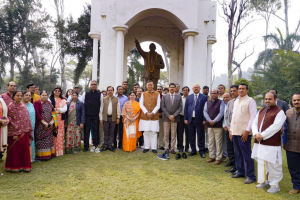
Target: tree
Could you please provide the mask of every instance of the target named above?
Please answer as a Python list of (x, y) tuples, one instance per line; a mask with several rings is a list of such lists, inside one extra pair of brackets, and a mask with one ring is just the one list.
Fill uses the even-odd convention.
[(277, 17), (277, 18), (281, 20), (285, 23), (286, 35), (287, 37), (289, 34), (289, 27), (288, 12), (288, 0), (283, 0), (284, 7), (284, 11), (285, 17), (283, 18), (279, 17), (276, 13), (272, 13), (273, 15)]
[[(245, 39), (239, 42), (237, 40), (242, 32), (244, 31), (248, 24), (249, 25), (252, 21), (246, 20), (248, 16), (248, 5), (250, 0), (218, 0), (222, 8), (224, 16), (223, 18), (228, 24), (228, 61), (227, 65), (228, 71), (228, 85), (231, 86), (233, 79), (233, 75), (232, 77), (233, 71), (232, 66), (234, 58), (234, 54), (237, 49), (241, 47), (242, 44), (246, 43), (249, 40), (250, 36)], [(250, 56), (245, 55), (245, 59)]]
[(140, 65), (139, 58), (140, 60), (141, 56), (136, 48), (135, 48), (130, 51), (130, 55), (128, 59), (129, 63), (127, 70), (128, 74), (127, 79), (129, 87), (129, 89), (133, 89), (133, 87), (134, 83), (138, 83), (143, 81), (142, 78), (143, 73), (144, 69), (144, 67), (141, 63)]
[(257, 61), (254, 64), (255, 69), (264, 64), (264, 65), (268, 66), (272, 61), (274, 57), (274, 55), (279, 51), (277, 50), (292, 51), (297, 51), (296, 46), (297, 43), (300, 42), (300, 35), (295, 34), (287, 35), (286, 38), (284, 38), (279, 28), (277, 28), (278, 35), (275, 33), (273, 33), (269, 35), (264, 36), (264, 40), (266, 41), (270, 41), (275, 47), (275, 48), (266, 49), (265, 51), (259, 53)]
[(248, 85), (248, 90), (249, 88), (248, 92), (248, 96), (253, 97), (254, 97), (253, 87), (250, 81), (249, 81), (246, 79), (242, 78), (237, 80), (233, 83), (236, 85), (239, 85), (243, 83), (244, 84)]

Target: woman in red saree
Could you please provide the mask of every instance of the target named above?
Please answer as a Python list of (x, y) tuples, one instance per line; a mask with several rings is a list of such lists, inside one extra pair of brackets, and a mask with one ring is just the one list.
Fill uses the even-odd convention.
[(122, 110), (124, 128), (122, 129), (124, 130), (123, 135), (123, 150), (131, 152), (135, 150), (136, 148), (137, 138), (141, 137), (141, 133), (142, 132), (138, 131), (139, 124), (140, 108), (139, 102), (135, 102), (136, 95), (133, 91), (129, 93), (129, 98), (130, 100), (125, 103)]
[(31, 143), (33, 138), (32, 127), (30, 119), (26, 106), (21, 103), (24, 94), (20, 91), (15, 91), (12, 96), (13, 100), (15, 100), (8, 105), (8, 117), (10, 120), (8, 126), (8, 143), (7, 156), (5, 166), (5, 171), (12, 172), (18, 172), (22, 171), (29, 172), (31, 171), (31, 164), (30, 151), (29, 147)]

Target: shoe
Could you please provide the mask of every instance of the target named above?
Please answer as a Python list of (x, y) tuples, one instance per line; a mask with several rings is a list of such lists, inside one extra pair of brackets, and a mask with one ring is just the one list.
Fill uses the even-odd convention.
[(157, 150), (152, 150), (153, 153), (157, 153)]
[(225, 172), (233, 172), (237, 171), (235, 167), (231, 167), (229, 170), (225, 170)]
[(204, 153), (200, 153), (200, 157), (205, 158), (205, 154)]
[(228, 167), (233, 166), (234, 163), (230, 161), (225, 165), (224, 166), (224, 167)]
[(189, 149), (185, 149), (185, 152), (189, 153), (190, 152)]
[(165, 153), (166, 158), (169, 159), (169, 152), (168, 149)]
[(294, 189), (293, 189), (289, 191), (289, 194), (295, 194), (300, 193), (300, 190)]
[(209, 153), (209, 149), (207, 148), (205, 148), (205, 153)]
[(176, 154), (175, 150), (171, 150), (172, 155), (173, 154)]
[(224, 162), (227, 161), (227, 157), (222, 157), (222, 161)]
[(115, 151), (114, 147), (109, 147), (109, 150), (113, 152), (115, 152)]
[(177, 160), (181, 158), (181, 155), (179, 154), (177, 154), (175, 158)]
[(205, 162), (209, 162), (207, 163), (212, 162), (216, 160), (214, 158), (210, 158)]
[(100, 148), (98, 147), (96, 147), (94, 152), (96, 153), (100, 153)]
[(220, 165), (221, 161), (220, 160), (216, 160), (214, 164), (216, 165)]
[(235, 178), (246, 177), (244, 175), (234, 174), (236, 175), (232, 175), (231, 178)]
[(256, 184), (256, 188), (260, 188), (259, 189), (270, 187), (270, 185), (265, 183), (261, 183), (257, 185)]
[(158, 148), (161, 150), (165, 150), (165, 148), (163, 147)]
[(232, 175), (236, 175), (238, 171), (237, 170), (231, 173)]
[(122, 149), (123, 151), (123, 147), (121, 146), (119, 146), (118, 149)]
[(168, 156), (167, 158), (166, 153), (162, 153), (164, 154), (159, 154), (158, 157), (159, 159), (164, 160), (168, 160)]
[(89, 150), (87, 149), (83, 149), (83, 152), (87, 152)]
[(94, 145), (90, 150), (90, 152), (95, 152), (96, 147)]
[(268, 193), (273, 194), (274, 194), (280, 191), (280, 187), (278, 186), (271, 186), (267, 191)]
[(145, 149), (144, 148), (143, 153), (145, 153), (149, 151), (149, 149)]
[(187, 155), (192, 156), (197, 155), (197, 153), (196, 153), (192, 152)]
[(181, 148), (180, 147), (179, 152), (183, 152), (183, 148)]
[(108, 150), (108, 147), (104, 147), (101, 151), (105, 151)]
[(256, 180), (252, 180), (248, 178), (244, 181), (244, 184), (250, 184), (254, 182)]
[(183, 153), (182, 156), (183, 159), (187, 159), (187, 157), (186, 153)]

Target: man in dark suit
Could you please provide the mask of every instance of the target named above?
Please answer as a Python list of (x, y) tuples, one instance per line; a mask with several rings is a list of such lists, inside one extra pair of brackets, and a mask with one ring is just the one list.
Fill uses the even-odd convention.
[(189, 138), (189, 140), (192, 151), (189, 155), (189, 156), (193, 156), (197, 154), (196, 145), (196, 131), (197, 133), (197, 140), (200, 156), (205, 159), (205, 134), (203, 122), (205, 121), (203, 114), (203, 112), (204, 106), (207, 101), (207, 96), (199, 93), (201, 89), (199, 85), (200, 84), (195, 84), (193, 87), (194, 94), (189, 95), (186, 100), (184, 111), (184, 116), (185, 124), (188, 124)]
[[(288, 103), (282, 100), (279, 100), (277, 97), (277, 100), (276, 105), (284, 111), (285, 114), (286, 112), (289, 108)], [(277, 91), (276, 89), (272, 89), (270, 90), (269, 91), (269, 92), (274, 93), (278, 96)], [(263, 106), (266, 107), (266, 105)]]
[(166, 153), (169, 153), (169, 133), (171, 128), (171, 153), (175, 155), (175, 149), (177, 130), (177, 124), (180, 120), (180, 115), (179, 115), (182, 109), (182, 100), (180, 95), (174, 93), (176, 85), (174, 83), (170, 83), (169, 86), (170, 93), (165, 95), (162, 100), (161, 109), (164, 114), (162, 118), (164, 127), (164, 138)]

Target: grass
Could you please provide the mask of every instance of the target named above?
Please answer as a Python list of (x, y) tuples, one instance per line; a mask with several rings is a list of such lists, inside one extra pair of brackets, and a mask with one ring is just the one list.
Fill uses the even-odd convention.
[[(186, 160), (175, 160), (175, 155), (170, 154), (170, 160), (166, 161), (158, 160), (157, 155), (150, 152), (144, 154), (140, 151), (128, 153), (117, 149), (115, 153), (107, 151), (99, 153), (81, 152), (77, 154), (67, 155), (44, 162), (36, 163), (32, 164), (32, 172), (28, 173), (5, 173), (0, 179), (0, 199), (40, 199), (44, 198), (59, 199), (210, 199), (270, 199), (274, 200), (279, 199), (300, 199), (300, 195), (291, 195), (287, 193), (292, 187), (291, 178), (287, 166), (285, 152), (283, 158), (283, 179), (280, 183), (281, 191), (274, 195), (268, 194), (265, 189), (256, 189), (254, 184), (247, 185), (243, 184), (244, 178), (234, 179), (230, 178), (229, 173), (225, 173), (223, 165), (216, 166), (210, 163), (206, 163), (206, 159), (200, 158), (200, 155), (190, 157)], [(4, 160), (0, 165), (0, 172), (4, 172)]]

